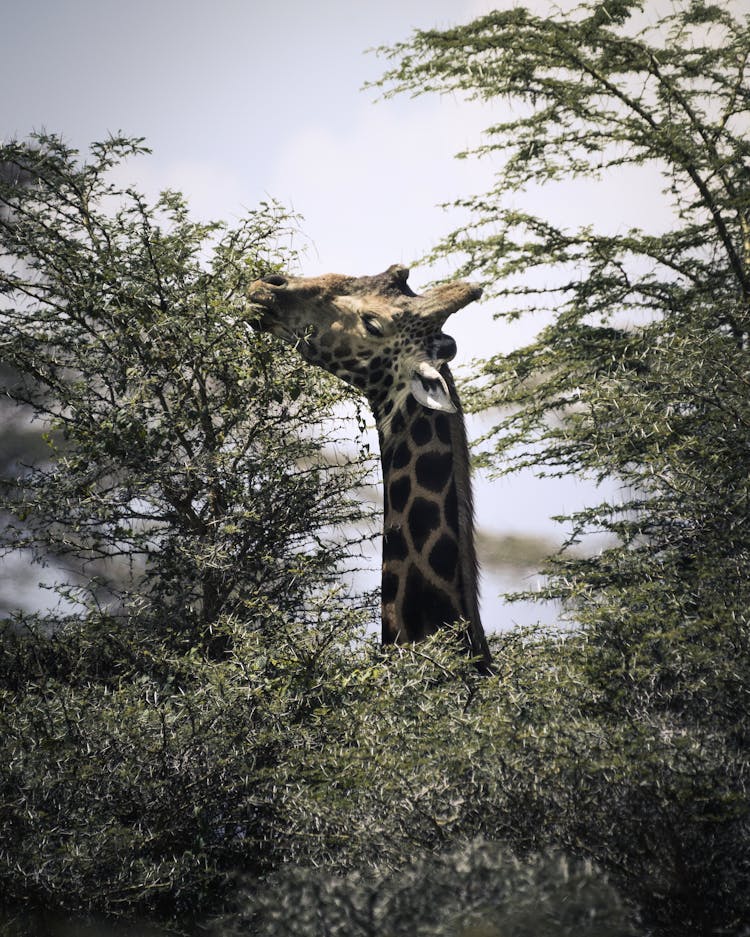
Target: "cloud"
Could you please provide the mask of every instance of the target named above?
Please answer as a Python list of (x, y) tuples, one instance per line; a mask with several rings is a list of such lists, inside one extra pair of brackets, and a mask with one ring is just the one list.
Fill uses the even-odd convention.
[(155, 200), (164, 189), (180, 191), (186, 197), (192, 216), (201, 221), (216, 220), (226, 220), (231, 223), (232, 219), (241, 216), (245, 209), (254, 207), (258, 199), (247, 180), (231, 170), (219, 155), (216, 160), (180, 159), (162, 159), (157, 153), (125, 161), (113, 169), (110, 176), (113, 182), (124, 187), (133, 186), (151, 201)]
[(437, 204), (485, 186), (491, 178), (485, 166), (452, 159), (456, 152), (476, 140), (487, 117), (479, 108), (448, 99), (434, 101), (423, 99), (413, 102), (387, 102), (368, 107), (351, 126), (318, 125), (301, 128), (287, 143), (280, 155), (269, 188), (282, 201), (289, 199), (304, 216), (318, 253), (310, 257), (308, 273), (321, 272), (332, 265), (366, 273), (375, 265), (409, 261), (426, 252), (451, 224)]

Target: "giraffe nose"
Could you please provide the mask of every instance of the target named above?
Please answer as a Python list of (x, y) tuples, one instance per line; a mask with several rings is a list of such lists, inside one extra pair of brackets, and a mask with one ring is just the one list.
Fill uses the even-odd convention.
[(457, 352), (457, 346), (455, 340), (450, 336), (444, 333), (440, 333), (431, 340), (429, 348), (430, 356), (433, 360), (439, 360), (448, 361), (453, 359)]

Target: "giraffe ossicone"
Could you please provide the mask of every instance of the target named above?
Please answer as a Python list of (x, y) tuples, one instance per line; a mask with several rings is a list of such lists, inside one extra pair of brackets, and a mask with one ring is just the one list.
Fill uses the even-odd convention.
[(417, 296), (408, 286), (408, 268), (397, 264), (376, 276), (351, 277), (333, 274), (310, 278), (271, 275), (250, 285), (248, 297), (259, 327), (294, 345), (305, 361), (323, 368), (360, 390), (368, 399), (379, 432), (384, 490), (382, 598), (382, 643), (416, 642), (446, 625), (464, 620), (466, 645), (484, 672), (490, 668), (491, 659), (479, 614), (477, 591), (478, 570), (474, 542), (473, 513), (468, 450), (462, 411), (448, 363), (456, 355), (456, 342), (441, 330), (449, 316), (481, 296), (481, 288), (462, 281), (450, 281)]

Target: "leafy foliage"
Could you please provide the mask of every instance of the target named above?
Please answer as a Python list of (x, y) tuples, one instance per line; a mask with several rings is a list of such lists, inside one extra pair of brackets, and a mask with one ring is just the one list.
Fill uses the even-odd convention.
[[(687, 933), (731, 933), (748, 914), (732, 883), (747, 875), (747, 850), (727, 843), (748, 821), (746, 712), (750, 701), (748, 479), (750, 445), (747, 372), (750, 341), (750, 150), (748, 146), (750, 22), (737, 5), (683, 0), (659, 16), (638, 1), (586, 3), (572, 13), (540, 16), (525, 7), (495, 11), (455, 29), (416, 32), (410, 40), (383, 52), (396, 63), (383, 80), (392, 93), (459, 92), (506, 108), (471, 155), (499, 159), (501, 167), (492, 191), (457, 203), (471, 213), (471, 221), (439, 244), (434, 254), (459, 256), (462, 274), (479, 271), (510, 317), (544, 311), (552, 321), (530, 345), (487, 362), (471, 397), (475, 408), (503, 406), (507, 415), (490, 434), (496, 446), (487, 458), (499, 474), (531, 466), (541, 472), (618, 479), (624, 496), (561, 519), (573, 525), (569, 546), (593, 532), (609, 534), (611, 545), (592, 557), (566, 551), (549, 561), (546, 596), (561, 598), (586, 637), (583, 671), (617, 758), (606, 770), (618, 817), (611, 827), (586, 825), (604, 868), (628, 878), (626, 889), (663, 928), (671, 915)], [(523, 208), (525, 195), (579, 179), (638, 185), (637, 167), (662, 174), (672, 221), (662, 230), (620, 230), (617, 219), (604, 231), (561, 224)], [(627, 831), (652, 843), (639, 857), (621, 852)], [(585, 803), (590, 782), (580, 777), (570, 783)], [(676, 875), (672, 889), (658, 883)]]
[(460, 851), (422, 859), (405, 870), (365, 876), (356, 873), (341, 879), (309, 870), (287, 873), (272, 891), (252, 895), (250, 909), (235, 922), (236, 933), (247, 933), (249, 925), (265, 934), (295, 937), (323, 932), (334, 937), (376, 937), (381, 934), (482, 937), (511, 933), (517, 937), (558, 937), (590, 934), (599, 937), (624, 937), (633, 933), (614, 890), (585, 864), (572, 865), (561, 857), (533, 857), (522, 863), (497, 845), (475, 842)]
[(34, 615), (11, 613), (2, 628), (0, 730), (3, 748), (0, 859), (4, 898), (108, 909), (186, 910), (219, 893), (240, 853), (254, 856), (247, 869), (273, 864), (273, 849), (265, 846), (274, 796), (254, 793), (270, 781), (274, 742), (251, 712), (275, 711), (252, 672), (269, 660), (258, 649), (276, 633), (309, 626), (324, 649), (323, 623), (353, 615), (329, 589), (355, 542), (347, 531), (369, 515), (351, 489), (370, 469), (366, 458), (340, 467), (327, 450), (338, 442), (337, 423), (325, 417), (341, 399), (337, 388), (252, 330), (244, 298), (246, 283), (295, 259), (286, 241), (294, 223), (277, 205), (263, 205), (234, 228), (193, 222), (180, 195), (166, 191), (152, 207), (139, 193), (112, 182), (121, 160), (144, 152), (141, 142), (117, 138), (93, 145), (87, 162), (55, 136), (39, 135), (26, 144), (10, 143), (0, 150), (0, 307), (5, 407), (13, 406), (14, 423), (42, 426), (46, 445), (6, 451), (1, 488), (2, 553), (54, 564), (61, 602)]
[(193, 641), (210, 645), (219, 616), (242, 612), (261, 627), (269, 608), (296, 609), (331, 575), (347, 549), (341, 538), (322, 534), (363, 518), (362, 508), (349, 493), (358, 470), (340, 471), (320, 456), (325, 446), (336, 443), (331, 431), (309, 432), (338, 398), (331, 385), (298, 365), (265, 337), (248, 329), (244, 288), (249, 281), (294, 259), (279, 247), (292, 222), (278, 206), (264, 205), (233, 229), (193, 222), (180, 195), (166, 191), (152, 207), (133, 189), (119, 189), (110, 179), (117, 162), (142, 150), (138, 142), (118, 138), (92, 147), (92, 161), (84, 163), (56, 137), (41, 137), (32, 144), (9, 144), (0, 155), (4, 166), (17, 168), (16, 177), (0, 183), (2, 266), (3, 355), (9, 370), (4, 393), (46, 428), (48, 457), (5, 475), (0, 507), (17, 519), (5, 532), (3, 550), (26, 550), (41, 559), (53, 555), (84, 574), (82, 590), (69, 598), (122, 608)]
[(609, 870), (617, 887), (665, 934), (706, 933), (710, 928), (733, 927), (749, 913), (742, 883), (748, 872), (747, 753), (720, 728), (662, 713), (646, 699), (630, 697), (628, 714), (613, 713), (606, 696), (589, 677), (591, 646), (587, 639), (521, 633), (504, 636), (493, 649), (498, 674), (493, 679), (480, 679), (450, 652), (444, 637), (405, 653), (400, 660), (369, 670), (325, 719), (325, 735), (313, 748), (322, 785), (302, 792), (304, 810), (290, 828), (305, 844), (306, 861), (330, 870), (372, 866), (403, 870), (404, 856), (448, 850), (479, 837), (508, 845), (518, 856), (551, 849), (586, 857)]
[[(283, 856), (284, 800), (294, 788), (286, 767), (309, 705), (305, 694), (310, 660), (325, 652), (333, 637), (321, 609), (318, 631), (278, 621), (285, 630), (273, 655), (262, 633), (226, 620), (222, 625), (232, 650), (219, 662), (187, 645), (180, 650), (152, 630), (133, 632), (133, 622), (102, 618), (72, 622), (51, 637), (5, 630), (2, 643), (0, 712), (3, 808), (0, 829), (0, 860), (6, 900), (34, 901), (119, 913), (204, 914), (225, 897), (236, 868), (257, 874), (274, 867)], [(336, 628), (340, 629), (352, 613), (338, 608)]]
[[(460, 653), (451, 633), (399, 651), (356, 640), (358, 618), (327, 599), (317, 622), (279, 622), (273, 637), (235, 624), (228, 656), (216, 661), (187, 647), (178, 655), (159, 636), (118, 631), (114, 621), (97, 631), (87, 622), (47, 639), (6, 635), (2, 665), (3, 875), (6, 896), (114, 911), (203, 914), (225, 902), (241, 905), (216, 931), (282, 932), (285, 918), (293, 933), (319, 933), (308, 922), (314, 917), (358, 933), (377, 925), (389, 932), (449, 933), (454, 924), (492, 935), (511, 925), (532, 928), (600, 926), (600, 933), (637, 933), (638, 908), (659, 934), (733, 933), (747, 912), (746, 760), (721, 735), (634, 707), (630, 721), (612, 717), (586, 677), (587, 641), (534, 633), (508, 635), (496, 643), (497, 676), (482, 679)], [(583, 861), (562, 859), (560, 854), (584, 857), (610, 869), (611, 884)], [(244, 872), (244, 898), (232, 895), (236, 871)]]

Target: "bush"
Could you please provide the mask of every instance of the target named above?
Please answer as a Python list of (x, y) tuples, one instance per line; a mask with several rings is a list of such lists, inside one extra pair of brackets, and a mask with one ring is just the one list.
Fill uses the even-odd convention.
[(243, 915), (219, 933), (223, 935), (257, 933), (295, 937), (324, 933), (330, 937), (412, 937), (503, 937), (511, 934), (515, 937), (624, 937), (635, 933), (613, 888), (588, 865), (553, 856), (533, 856), (521, 862), (499, 845), (476, 841), (454, 852), (424, 858), (396, 871), (355, 873), (339, 879), (319, 870), (287, 872), (261, 892), (253, 894)]
[(342, 397), (329, 379), (303, 368), (251, 325), (244, 296), (245, 284), (295, 260), (287, 244), (295, 221), (276, 205), (263, 205), (233, 228), (193, 222), (180, 194), (167, 191), (151, 206), (137, 191), (112, 184), (112, 170), (125, 159), (145, 153), (140, 141), (116, 138), (92, 145), (88, 161), (51, 134), (0, 147), (0, 320), (3, 332), (2, 395), (16, 422), (42, 427), (45, 446), (4, 459), (0, 490), (3, 525), (0, 556), (20, 556), (53, 566), (60, 601), (34, 616), (11, 612), (0, 635), (2, 783), (0, 874), (7, 900), (36, 900), (73, 907), (178, 911), (217, 899), (233, 863), (260, 870), (275, 864), (273, 838), (268, 832), (276, 800), (272, 765), (290, 743), (277, 711), (270, 651), (273, 641), (307, 625), (324, 648), (332, 614), (346, 634), (352, 613), (329, 593), (356, 540), (346, 533), (370, 513), (351, 489), (370, 469), (367, 459), (340, 466), (327, 452), (340, 438), (330, 414)]
[(587, 676), (590, 647), (586, 638), (530, 634), (507, 635), (496, 643), (497, 677), (480, 679), (439, 638), (362, 671), (358, 681), (350, 678), (347, 697), (327, 713), (319, 741), (306, 747), (298, 773), (320, 778), (320, 783), (301, 787), (291, 818), (292, 860), (343, 872), (363, 868), (405, 869), (405, 856), (445, 850), (478, 837), (507, 845), (516, 855), (553, 850), (596, 863), (659, 934), (734, 933), (750, 912), (744, 882), (750, 869), (747, 748), (738, 747), (733, 732), (684, 719), (634, 698), (629, 712), (610, 713), (603, 695)]
[[(289, 758), (304, 736), (310, 661), (335, 639), (330, 630), (295, 635), (290, 625), (278, 619), (282, 634), (274, 648), (262, 634), (230, 621), (220, 623), (232, 652), (215, 662), (187, 644), (180, 652), (154, 632), (135, 634), (130, 623), (100, 619), (72, 622), (52, 636), (6, 630), (0, 647), (0, 785), (4, 804), (0, 822), (0, 872), (5, 900), (120, 913), (197, 914), (222, 905), (236, 868), (258, 875), (274, 869), (284, 856), (285, 803), (299, 782), (289, 774)], [(335, 641), (347, 615), (346, 609), (338, 609)]]
[[(558, 885), (541, 886), (554, 854), (567, 856), (573, 882), (584, 882), (573, 906), (600, 912), (616, 889), (634, 911), (612, 904), (613, 921), (644, 919), (644, 926), (661, 935), (736, 934), (750, 910), (744, 882), (750, 866), (746, 786), (749, 761), (730, 736), (635, 705), (628, 718), (607, 714), (602, 695), (586, 679), (587, 641), (532, 633), (506, 636), (495, 645), (498, 675), (482, 679), (456, 650), (453, 635), (439, 635), (417, 647), (385, 650), (356, 638), (357, 616), (326, 603), (317, 622), (278, 620), (273, 636), (228, 622), (230, 654), (216, 661), (186, 646), (180, 655), (157, 636), (83, 624), (51, 637), (5, 635), (2, 677), (2, 876), (7, 897), (109, 911), (201, 915), (237, 905), (233, 881), (244, 872), (247, 914), (271, 915), (270, 895), (293, 893), (300, 881), (312, 896), (334, 890), (324, 914), (352, 914), (367, 895), (353, 888), (352, 909), (334, 910), (339, 894), (376, 876), (387, 892), (408, 879), (421, 895), (433, 875), (430, 856), (451, 879), (449, 855), (478, 840), (498, 844), (499, 880), (512, 868), (532, 879), (517, 903), (489, 889), (486, 907), (503, 920), (523, 920), (534, 888), (554, 921)], [(433, 925), (414, 904), (413, 927)], [(603, 870), (613, 885), (583, 868), (588, 860)], [(407, 915), (387, 901), (381, 914)], [(450, 907), (463, 903), (459, 882)]]
[(193, 222), (180, 194), (165, 191), (152, 207), (136, 191), (113, 186), (110, 171), (125, 158), (144, 152), (140, 142), (119, 138), (93, 145), (89, 163), (55, 137), (38, 135), (31, 143), (0, 147), (0, 164), (17, 170), (0, 183), (0, 248), (6, 261), (0, 272), (0, 304), (7, 369), (3, 393), (47, 432), (47, 453), (28, 465), (20, 458), (0, 481), (0, 508), (9, 518), (0, 548), (5, 554), (17, 551), (68, 570), (61, 589), (69, 604), (135, 616), (168, 635), (222, 652), (213, 630), (220, 616), (244, 614), (259, 628), (268, 607), (296, 611), (322, 584), (330, 583), (349, 548), (340, 528), (362, 519), (366, 511), (351, 495), (352, 484), (365, 473), (366, 463), (333, 466), (323, 450), (337, 443), (336, 425), (324, 419), (341, 398), (331, 381), (297, 364), (248, 322), (245, 284), (294, 258), (283, 246), (293, 221), (276, 205), (263, 205), (234, 228)]

